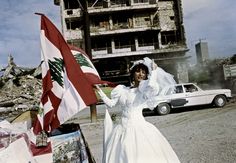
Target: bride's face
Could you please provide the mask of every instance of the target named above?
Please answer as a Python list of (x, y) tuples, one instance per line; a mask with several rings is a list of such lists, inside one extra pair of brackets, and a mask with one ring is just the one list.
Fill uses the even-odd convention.
[(141, 81), (147, 79), (147, 74), (145, 70), (140, 68), (141, 69), (137, 69), (134, 74), (134, 81), (139, 83)]

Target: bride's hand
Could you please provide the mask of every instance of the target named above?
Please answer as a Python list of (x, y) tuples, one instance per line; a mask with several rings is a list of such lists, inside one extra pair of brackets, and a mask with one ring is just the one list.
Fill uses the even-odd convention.
[(94, 86), (96, 89), (100, 89), (99, 85), (98, 84), (94, 84)]
[(96, 90), (97, 92), (101, 91), (101, 89), (99, 85), (100, 84), (94, 84), (93, 86)]

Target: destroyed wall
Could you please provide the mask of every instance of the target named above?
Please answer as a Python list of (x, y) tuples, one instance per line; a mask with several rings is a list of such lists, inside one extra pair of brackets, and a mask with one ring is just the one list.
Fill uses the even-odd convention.
[(174, 3), (173, 1), (160, 1), (162, 2), (158, 2), (159, 15), (159, 19), (160, 23), (161, 31), (167, 31), (176, 30), (175, 20)]

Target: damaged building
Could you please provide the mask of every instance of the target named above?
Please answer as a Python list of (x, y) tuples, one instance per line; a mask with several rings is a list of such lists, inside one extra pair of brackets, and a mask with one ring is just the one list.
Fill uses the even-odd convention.
[[(179, 82), (188, 82), (187, 58), (186, 53), (188, 50), (186, 43), (183, 21), (181, 0), (88, 0), (86, 6), (89, 17), (92, 60), (102, 79), (119, 83), (129, 85), (129, 68), (135, 60), (140, 59), (147, 56), (155, 61), (158, 65), (174, 75), (176, 80)], [(60, 6), (62, 26), (62, 32), (67, 42), (73, 45), (85, 49), (84, 25), (83, 16), (84, 14), (84, 10), (80, 0), (54, 0), (54, 4)]]

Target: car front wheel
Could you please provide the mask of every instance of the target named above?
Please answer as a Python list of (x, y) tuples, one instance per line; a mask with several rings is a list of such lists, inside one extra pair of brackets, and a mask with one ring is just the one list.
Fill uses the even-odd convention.
[(225, 96), (221, 95), (217, 95), (214, 99), (214, 101), (213, 101), (215, 106), (218, 107), (224, 107), (226, 103), (226, 99)]
[(170, 113), (170, 106), (166, 103), (163, 103), (159, 104), (156, 108), (156, 112), (160, 115), (165, 115)]

